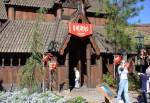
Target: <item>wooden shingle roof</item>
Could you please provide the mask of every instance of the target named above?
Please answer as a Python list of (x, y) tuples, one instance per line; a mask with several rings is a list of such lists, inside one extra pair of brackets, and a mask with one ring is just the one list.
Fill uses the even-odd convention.
[[(16, 21), (11, 21), (4, 29), (0, 34), (0, 39), (1, 37), (0, 42), (0, 52), (30, 52), (30, 42), (32, 39), (33, 32), (33, 28), (35, 24), (35, 22), (33, 21), (24, 21), (14, 20)], [(47, 22), (49, 23), (43, 22), (45, 23), (41, 23), (39, 28), (41, 32), (40, 33), (44, 35), (44, 51), (47, 52), (48, 44), (49, 46), (50, 41), (53, 41), (53, 34), (52, 34), (55, 24), (55, 22), (51, 23)], [(56, 40), (56, 41), (59, 45), (63, 40), (63, 31), (61, 35), (57, 35)]]
[(0, 0), (0, 19), (7, 19), (7, 15), (4, 3), (3, 4), (3, 0)]
[[(35, 22), (33, 21), (26, 21), (14, 20), (16, 21), (11, 21), (4, 29), (0, 34), (0, 52), (13, 52), (11, 53), (16, 52), (21, 53), (30, 52), (30, 47), (29, 43), (32, 39), (33, 29)], [(53, 41), (57, 44), (55, 48), (58, 52), (60, 48), (62, 43), (67, 34), (68, 36), (68, 24), (65, 22), (61, 21), (59, 24), (57, 34), (54, 33), (54, 30), (56, 22), (45, 22), (41, 23), (39, 28), (41, 32), (44, 36), (44, 50), (46, 53), (49, 47), (49, 44)], [(105, 40), (105, 38), (96, 30), (101, 31), (105, 28), (97, 25), (94, 30), (93, 38), (94, 38), (99, 48), (101, 53), (104, 52), (112, 53), (114, 49), (113, 48), (112, 44)]]
[(99, 0), (88, 0), (90, 5), (90, 6), (87, 10), (87, 12), (92, 12), (96, 13), (97, 12), (104, 13), (103, 6), (102, 2)]
[(54, 0), (9, 0), (11, 1), (5, 4), (8, 4), (20, 6), (24, 6), (33, 7), (40, 7), (51, 8), (53, 5), (54, 4)]
[[(105, 13), (103, 9), (103, 5), (101, 1), (99, 0), (86, 0), (88, 3), (85, 4), (85, 7), (89, 7), (87, 8), (87, 12), (88, 12), (97, 13), (95, 12)], [(69, 8), (77, 8), (78, 6), (77, 2), (74, 0), (64, 0), (66, 1), (62, 0), (63, 1), (65, 2), (62, 3), (62, 7)]]
[(106, 37), (106, 31), (104, 27), (105, 26), (96, 26), (92, 29), (95, 29), (93, 31), (93, 33), (94, 31), (93, 36), (97, 44), (100, 49), (100, 52), (103, 53), (114, 53), (115, 51), (114, 47), (115, 49), (115, 45), (107, 39), (106, 39), (105, 35)]

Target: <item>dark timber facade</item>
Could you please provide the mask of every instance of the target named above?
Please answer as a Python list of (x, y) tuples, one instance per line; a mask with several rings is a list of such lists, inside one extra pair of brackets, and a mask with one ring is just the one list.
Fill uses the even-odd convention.
[[(97, 0), (83, 0), (84, 7), (84, 16), (88, 21), (90, 23), (94, 25), (93, 32), (92, 36), (81, 38), (74, 36), (68, 34), (68, 22), (75, 18), (76, 18), (76, 12), (78, 8), (78, 4), (77, 4), (76, 0), (36, 0), (36, 2), (33, 0), (14, 0), (6, 1), (0, 0), (0, 5), (3, 5), (3, 18), (0, 17), (0, 20), (3, 24), (0, 29), (0, 78), (4, 84), (8, 84), (10, 86), (17, 83), (17, 71), (25, 64), (26, 60), (30, 55), (30, 47), (27, 43), (31, 41), (33, 30), (34, 25), (38, 14), (36, 11), (41, 7), (47, 8), (47, 13), (43, 15), (45, 18), (45, 22), (40, 23), (40, 30), (44, 36), (44, 52), (51, 52), (55, 57), (57, 61), (58, 65), (56, 71), (54, 86), (58, 90), (61, 86), (65, 89), (67, 89), (74, 86), (74, 75), (73, 68), (76, 67), (79, 69), (81, 77), (80, 82), (81, 80), (81, 86), (94, 87), (103, 80), (103, 73), (106, 73), (108, 71), (112, 72), (113, 63), (112, 62), (113, 57), (111, 53), (114, 53), (114, 46), (105, 38), (104, 34), (106, 34), (104, 27), (106, 20), (106, 15), (103, 11), (103, 7), (102, 3)], [(97, 9), (102, 11), (99, 15), (95, 15)], [(45, 81), (48, 82), (49, 75), (47, 74), (45, 77)], [(37, 76), (41, 83), (40, 75), (37, 71)], [(0, 15), (1, 17), (1, 7), (0, 9)]]

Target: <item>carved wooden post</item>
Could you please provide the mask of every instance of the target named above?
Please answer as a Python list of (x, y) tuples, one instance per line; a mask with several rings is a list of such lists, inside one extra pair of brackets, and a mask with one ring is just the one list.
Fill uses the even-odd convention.
[(12, 66), (13, 62), (13, 58), (11, 56), (10, 61), (10, 65), (12, 68), (13, 64)]
[(0, 20), (0, 29), (2, 26), (2, 24)]
[(18, 66), (21, 66), (21, 58), (19, 56), (18, 62)]
[(14, 20), (15, 18), (15, 12), (14, 7), (10, 6), (8, 9), (8, 16), (10, 20)]
[(2, 61), (2, 67), (4, 67), (4, 64), (5, 60), (3, 56)]
[(81, 59), (79, 59), (78, 64), (79, 71), (80, 75), (80, 85), (81, 87), (82, 77), (84, 75), (81, 75), (82, 71), (81, 68), (82, 70), (81, 65)]
[(87, 66), (87, 87), (90, 87), (91, 79), (91, 73), (89, 72), (91, 72), (90, 68), (91, 62), (91, 54), (90, 53), (91, 47), (90, 43), (88, 44), (87, 45), (86, 52)]
[(66, 69), (66, 72), (65, 70), (66, 73), (65, 72), (66, 75), (66, 89), (69, 89), (69, 51), (66, 55), (65, 65)]
[(99, 81), (102, 82), (103, 80), (103, 72), (102, 68), (103, 70), (102, 63), (102, 56), (99, 56), (96, 61), (97, 63), (98, 71), (99, 75), (98, 73), (99, 77)]
[(59, 19), (60, 20), (62, 16), (62, 9), (59, 7), (57, 10), (57, 19)]
[(14, 80), (13, 75), (13, 66), (12, 68), (13, 64), (13, 58), (11, 56), (10, 61), (10, 67), (12, 67), (8, 69), (10, 69), (10, 85), (12, 91), (13, 83), (13, 78)]

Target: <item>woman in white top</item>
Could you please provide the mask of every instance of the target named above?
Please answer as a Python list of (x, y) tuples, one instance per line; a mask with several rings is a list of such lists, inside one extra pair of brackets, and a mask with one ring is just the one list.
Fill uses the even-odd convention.
[(122, 100), (121, 96), (123, 92), (124, 94), (125, 103), (130, 103), (128, 93), (128, 75), (127, 77), (128, 73), (128, 69), (125, 65), (125, 60), (122, 60), (121, 63), (118, 68), (119, 80), (119, 88), (117, 98), (118, 101), (121, 101)]

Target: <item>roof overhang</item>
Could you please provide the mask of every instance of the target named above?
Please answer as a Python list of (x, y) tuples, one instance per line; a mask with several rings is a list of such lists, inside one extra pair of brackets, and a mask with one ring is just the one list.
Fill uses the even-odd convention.
[[(67, 46), (68, 42), (69, 43), (71, 35), (67, 35), (64, 40), (61, 47), (60, 46), (59, 53), (61, 55), (63, 55)], [(96, 55), (100, 55), (100, 50), (93, 37), (91, 36), (89, 36), (90, 42), (91, 43), (93, 48), (94, 48)]]

